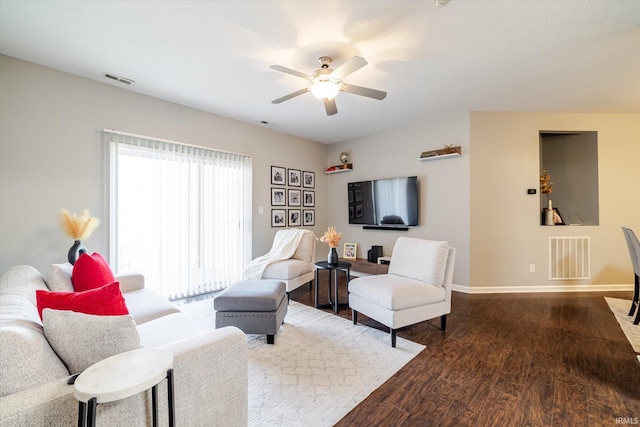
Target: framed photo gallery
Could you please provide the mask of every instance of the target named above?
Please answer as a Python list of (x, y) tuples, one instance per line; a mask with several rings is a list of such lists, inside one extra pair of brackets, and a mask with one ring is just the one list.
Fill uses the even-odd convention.
[(315, 226), (315, 209), (309, 209), (315, 207), (315, 172), (305, 171), (298, 169), (288, 168), (277, 166), (271, 166), (271, 227), (282, 227)]

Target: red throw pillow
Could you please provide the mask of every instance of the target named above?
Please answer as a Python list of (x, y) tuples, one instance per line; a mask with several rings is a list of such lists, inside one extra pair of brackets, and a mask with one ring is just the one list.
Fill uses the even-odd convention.
[(59, 310), (66, 310), (88, 314), (97, 315), (125, 315), (129, 314), (124, 298), (120, 290), (119, 282), (113, 282), (102, 287), (82, 292), (52, 292), (41, 290), (36, 290), (36, 299), (38, 311), (42, 320), (42, 312), (45, 308), (49, 308)]
[(80, 292), (101, 287), (102, 286), (114, 282), (115, 278), (111, 270), (109, 265), (102, 255), (98, 253), (89, 254), (83, 253), (74, 264), (72, 274), (72, 283), (75, 291)]

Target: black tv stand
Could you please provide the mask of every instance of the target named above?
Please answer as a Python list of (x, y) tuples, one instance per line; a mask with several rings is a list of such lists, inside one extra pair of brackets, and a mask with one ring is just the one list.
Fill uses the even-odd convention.
[(363, 229), (382, 230), (390, 230), (403, 231), (407, 231), (409, 228), (406, 226), (383, 225), (382, 225), (367, 225), (363, 226)]

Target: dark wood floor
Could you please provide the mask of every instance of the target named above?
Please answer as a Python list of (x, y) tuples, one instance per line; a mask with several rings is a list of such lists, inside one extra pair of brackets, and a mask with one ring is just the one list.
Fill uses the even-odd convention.
[[(446, 333), (439, 330), (439, 318), (398, 330), (398, 336), (426, 345), (426, 349), (342, 419), (336, 426), (612, 426), (640, 422), (640, 362), (606, 303), (603, 296), (631, 299), (631, 292), (473, 295), (453, 292), (452, 313), (448, 316)], [(292, 299), (313, 306), (313, 293), (304, 286), (291, 293)], [(386, 328), (361, 315), (359, 323), (385, 330)], [(343, 307), (338, 315), (351, 319), (351, 310)], [(326, 278), (320, 277), (321, 291), (326, 287)], [(346, 302), (346, 290), (342, 297)]]

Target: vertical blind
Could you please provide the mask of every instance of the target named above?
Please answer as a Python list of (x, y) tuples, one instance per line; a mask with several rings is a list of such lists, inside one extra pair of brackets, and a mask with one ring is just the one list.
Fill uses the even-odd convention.
[(138, 272), (145, 275), (145, 285), (170, 298), (189, 296), (222, 289), (241, 278), (244, 265), (250, 260), (251, 248), (251, 157), (237, 154), (113, 131), (105, 130), (103, 134), (110, 151), (110, 251), (111, 263), (118, 273)]

